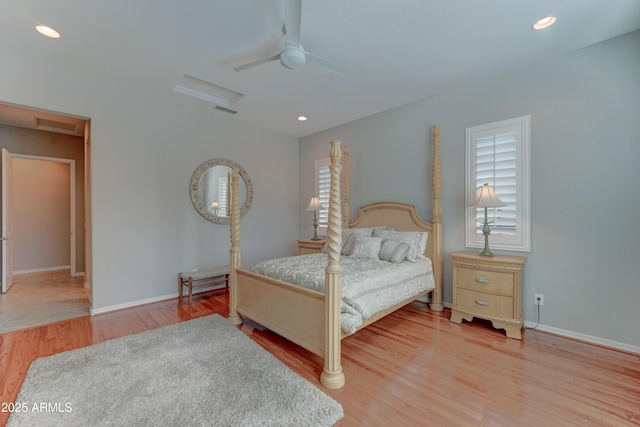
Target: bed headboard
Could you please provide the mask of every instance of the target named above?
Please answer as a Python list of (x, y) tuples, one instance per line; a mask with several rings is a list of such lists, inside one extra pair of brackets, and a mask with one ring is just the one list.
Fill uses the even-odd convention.
[(349, 228), (356, 228), (380, 226), (390, 226), (399, 231), (428, 231), (428, 240), (425, 255), (433, 260), (433, 256), (435, 252), (434, 241), (433, 224), (428, 222), (421, 218), (415, 205), (398, 202), (377, 202), (360, 207), (357, 215), (354, 220), (349, 222)]

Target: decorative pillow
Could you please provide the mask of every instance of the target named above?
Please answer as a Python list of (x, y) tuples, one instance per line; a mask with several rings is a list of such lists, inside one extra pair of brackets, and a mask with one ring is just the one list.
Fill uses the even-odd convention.
[(353, 246), (348, 248), (350, 251), (345, 253), (346, 256), (350, 256), (356, 258), (378, 259), (382, 242), (382, 238), (365, 236), (356, 234), (350, 238), (350, 242), (353, 242)]
[(345, 240), (353, 234), (356, 234), (368, 236), (372, 236), (372, 235), (374, 228), (372, 227), (368, 227), (366, 228), (346, 228), (342, 229), (342, 234), (343, 240)]
[[(351, 236), (355, 234), (368, 236), (372, 236), (374, 228), (372, 226), (367, 228), (360, 228), (342, 229), (342, 248), (341, 253), (345, 255), (345, 247)], [(327, 252), (327, 245), (325, 244), (321, 250), (322, 254)]]
[(392, 240), (386, 239), (382, 241), (382, 242), (379, 254), (379, 259), (381, 260), (388, 261), (394, 263), (399, 263), (403, 261), (406, 257), (409, 251), (410, 247), (407, 243), (403, 243)]
[(425, 251), (428, 240), (428, 232), (419, 232), (420, 236), (419, 251), (419, 256), (424, 256)]
[(376, 230), (391, 231), (395, 231), (395, 228), (391, 226), (374, 226), (376, 227), (372, 227), (372, 235)]
[(416, 231), (416, 232), (391, 231), (385, 230), (374, 230), (374, 237), (380, 237), (384, 239), (388, 239), (396, 241), (402, 243), (407, 243), (410, 247), (409, 251), (406, 257), (408, 261), (416, 262), (419, 254), (420, 246), (420, 233)]
[(347, 238), (342, 240), (342, 247), (341, 254), (344, 255), (350, 255), (353, 251), (353, 250), (355, 243), (355, 236), (370, 237), (368, 236), (363, 234), (359, 234), (353, 233), (354, 234), (349, 234)]

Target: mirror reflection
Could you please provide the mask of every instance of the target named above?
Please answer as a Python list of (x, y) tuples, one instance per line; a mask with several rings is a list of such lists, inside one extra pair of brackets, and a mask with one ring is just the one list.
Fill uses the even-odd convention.
[(212, 159), (200, 165), (193, 174), (190, 185), (191, 200), (197, 211), (207, 220), (217, 223), (228, 223), (230, 219), (231, 189), (231, 174), (234, 167), (238, 168), (240, 178), (239, 183), (238, 197), (242, 216), (248, 211), (253, 197), (253, 189), (251, 181), (245, 170), (234, 162), (226, 159)]

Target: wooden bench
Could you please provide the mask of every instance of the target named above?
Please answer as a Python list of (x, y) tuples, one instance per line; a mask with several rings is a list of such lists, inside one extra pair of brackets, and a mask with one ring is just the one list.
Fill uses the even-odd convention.
[(187, 285), (188, 289), (189, 305), (192, 301), (193, 288), (196, 287), (208, 285), (212, 285), (224, 283), (228, 288), (229, 280), (229, 266), (223, 266), (214, 268), (199, 270), (195, 270), (188, 272), (179, 273), (178, 277), (179, 289), (179, 298), (183, 299), (183, 287)]

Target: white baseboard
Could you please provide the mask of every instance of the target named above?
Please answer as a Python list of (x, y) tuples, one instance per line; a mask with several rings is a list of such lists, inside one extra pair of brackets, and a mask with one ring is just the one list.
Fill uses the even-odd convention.
[[(534, 329), (544, 332), (580, 341), (605, 347), (637, 354), (640, 354), (640, 347), (592, 336), (541, 324)], [(524, 321), (525, 327), (533, 330), (536, 324), (534, 322)], [(451, 308), (452, 304), (446, 302), (442, 304), (446, 307)]]
[[(534, 329), (544, 332), (585, 342), (605, 347), (637, 354), (640, 354), (640, 347), (605, 339), (580, 333), (540, 324)], [(533, 322), (525, 321), (525, 327), (532, 329), (537, 325)]]
[(71, 266), (69, 265), (65, 265), (67, 266), (62, 266), (48, 267), (32, 269), (20, 270), (13, 271), (13, 274), (16, 275), (33, 273), (42, 272), (54, 271), (63, 270), (70, 270)]
[[(110, 306), (95, 309), (90, 307), (90, 315), (92, 316), (105, 313), (134, 307), (178, 298), (179, 296), (178, 292), (148, 299), (135, 301), (127, 303)], [(199, 293), (217, 289), (221, 289), (225, 287), (223, 283), (222, 285), (216, 285), (200, 287), (194, 290), (193, 293), (195, 295)]]

